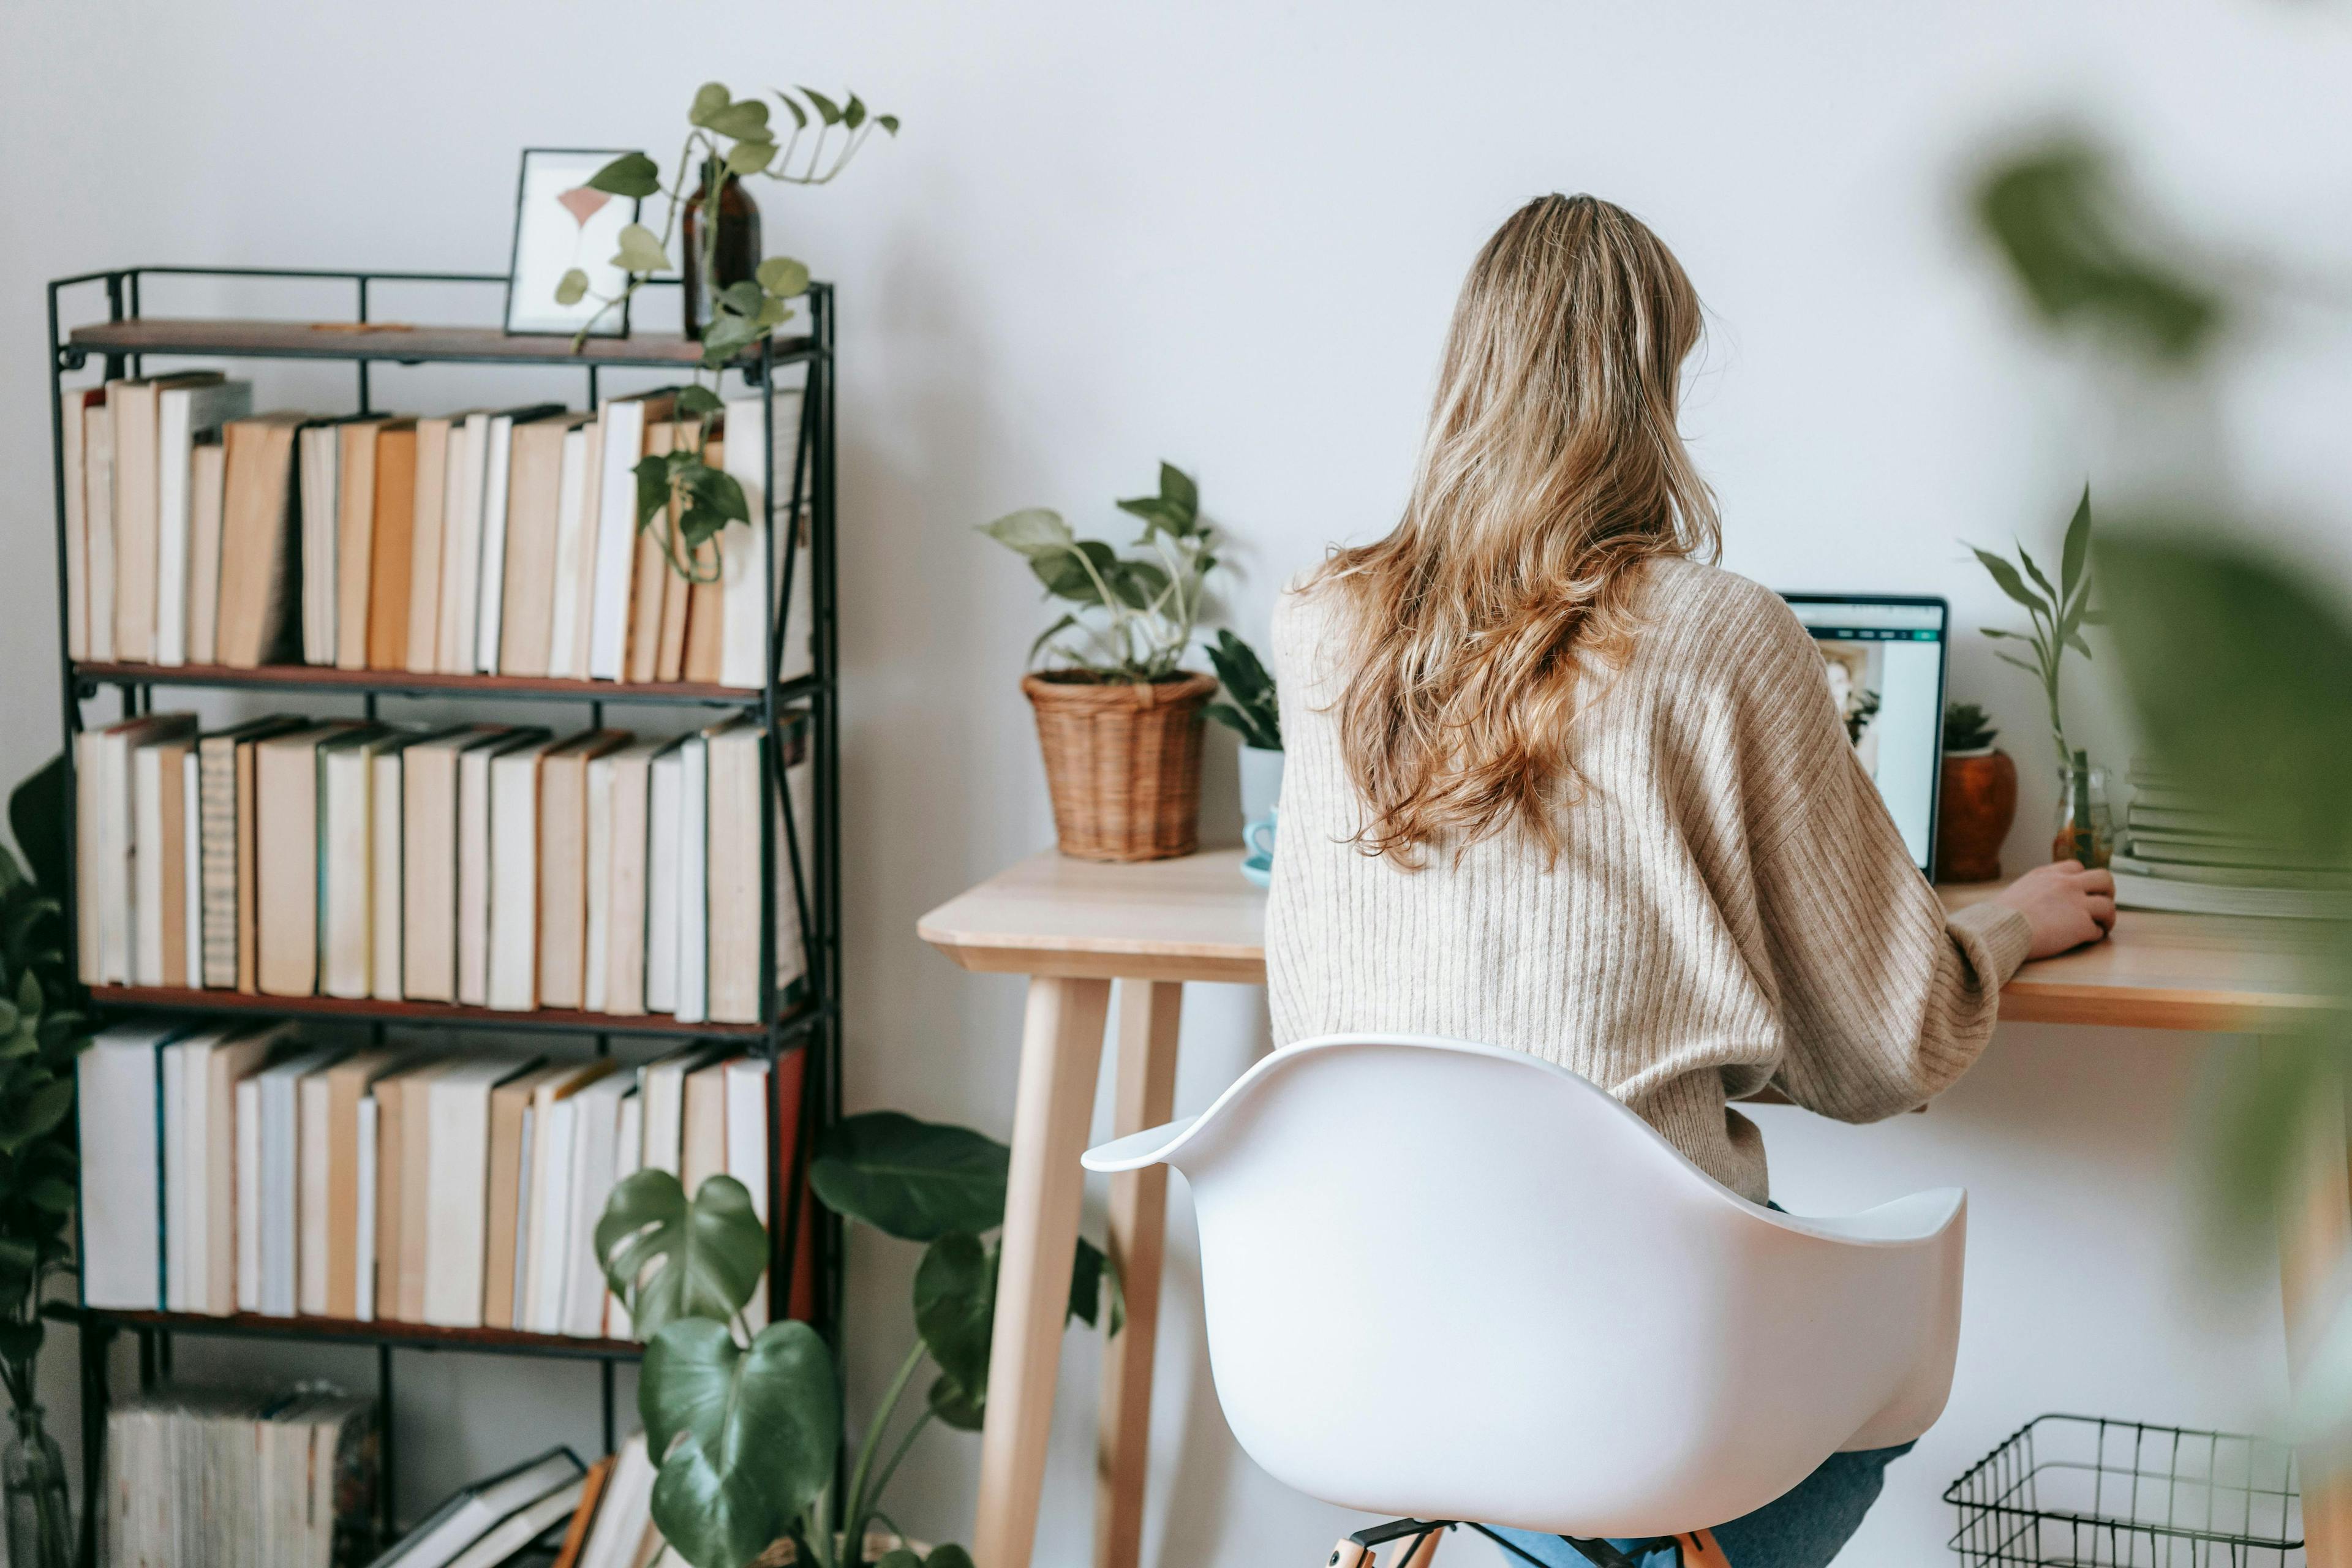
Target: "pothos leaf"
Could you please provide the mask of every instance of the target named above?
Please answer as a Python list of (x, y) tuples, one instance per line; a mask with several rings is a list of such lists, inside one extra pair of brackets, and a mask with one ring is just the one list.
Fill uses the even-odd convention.
[(590, 188), (632, 200), (641, 200), (657, 194), (660, 188), (658, 166), (642, 152), (631, 152), (613, 160), (593, 175), (587, 183)]

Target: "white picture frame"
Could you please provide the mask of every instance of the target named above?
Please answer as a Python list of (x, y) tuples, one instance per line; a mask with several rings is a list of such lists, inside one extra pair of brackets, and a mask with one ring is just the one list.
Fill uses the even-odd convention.
[[(508, 335), (576, 335), (585, 327), (593, 338), (625, 338), (629, 331), (627, 305), (607, 305), (625, 289), (626, 273), (613, 262), (622, 227), (637, 220), (638, 201), (590, 189), (587, 181), (625, 151), (531, 148), (522, 152), (504, 323)], [(576, 267), (589, 275), (589, 292), (572, 306), (557, 303), (557, 289), (565, 274)]]

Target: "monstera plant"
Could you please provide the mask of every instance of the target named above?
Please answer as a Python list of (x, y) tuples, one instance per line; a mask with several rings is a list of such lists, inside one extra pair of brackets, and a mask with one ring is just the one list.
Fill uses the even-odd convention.
[[(985, 1413), (998, 1255), (991, 1236), (1003, 1223), (1008, 1152), (1003, 1144), (970, 1130), (877, 1111), (847, 1119), (828, 1133), (809, 1170), (812, 1187), (832, 1210), (896, 1238), (925, 1245), (911, 1301), (916, 1336), (866, 1428), (843, 1485), (835, 1485), (845, 1433), (840, 1375), (827, 1343), (806, 1322), (776, 1321), (752, 1333), (742, 1315), (769, 1255), (766, 1232), (742, 1184), (727, 1175), (708, 1178), (690, 1199), (672, 1174), (643, 1170), (617, 1185), (595, 1232), (599, 1260), (648, 1342), (639, 1382), (639, 1406), (649, 1450), (659, 1465), (651, 1513), (666, 1540), (695, 1568), (743, 1568), (784, 1539), (817, 1568), (855, 1568), (869, 1524), (903, 1535), (883, 1508), (884, 1493), (918, 1437), (932, 1423), (977, 1431)], [(1070, 1316), (1118, 1331), (1121, 1309), (1104, 1253), (1081, 1239), (1074, 1261)], [(950, 1543), (920, 1556), (903, 1544), (885, 1555), (877, 1568), (971, 1568), (965, 1549)], [(919, 1413), (902, 1422), (898, 1408), (927, 1363), (937, 1369)]]

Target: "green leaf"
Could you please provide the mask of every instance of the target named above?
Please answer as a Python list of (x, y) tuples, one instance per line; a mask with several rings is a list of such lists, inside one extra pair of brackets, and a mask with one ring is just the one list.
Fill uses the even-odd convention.
[(826, 96), (812, 89), (803, 86), (798, 89), (815, 110), (824, 125), (828, 127), (839, 123), (843, 118), (842, 110)]
[(666, 1454), (681, 1433), (697, 1442), (714, 1440), (722, 1427), (740, 1352), (727, 1324), (709, 1318), (680, 1318), (664, 1326), (646, 1344), (639, 1383), (639, 1407), (650, 1453)]
[(1155, 532), (1165, 532), (1176, 538), (1183, 538), (1191, 527), (1192, 518), (1181, 507), (1160, 497), (1122, 499), (1115, 503), (1122, 510), (1143, 519), (1147, 526), (1139, 543), (1148, 543)]
[(924, 1568), (974, 1568), (973, 1561), (964, 1547), (951, 1542), (936, 1546), (925, 1561)]
[(746, 347), (759, 340), (762, 333), (754, 321), (745, 316), (720, 311), (704, 331), (703, 341), (706, 361), (721, 364)]
[(1119, 562), (1110, 547), (1097, 541), (1081, 541), (1062, 551), (1037, 553), (1031, 558), (1031, 568), (1051, 595), (1083, 605), (1099, 605), (1104, 602), (1098, 582), (1110, 584), (1119, 572)]
[(2007, 654), (2000, 654), (1996, 656), (2000, 661), (2011, 665), (2034, 677), (2038, 681), (2044, 679), (2043, 672), (2039, 667)]
[(668, 270), (670, 263), (658, 237), (643, 224), (633, 223), (624, 226), (618, 237), (618, 248), (611, 263), (628, 272), (637, 274), (652, 274)]
[(556, 303), (566, 307), (578, 303), (587, 293), (590, 280), (587, 274), (578, 268), (566, 270), (559, 281), (554, 296)]
[(901, 124), (898, 116), (887, 114), (876, 117), (875, 122), (888, 134), (895, 137)]
[(2063, 596), (2042, 574), (2021, 542), (2018, 545), (2018, 555), (2026, 572), (2053, 605), (2063, 604)]
[(615, 1185), (594, 1233), (595, 1250), (613, 1290), (629, 1303), (635, 1328), (641, 1336), (652, 1335), (680, 1317), (730, 1320), (750, 1299), (766, 1265), (767, 1236), (744, 1186), (731, 1176), (713, 1176), (705, 1181), (689, 1205), (677, 1177), (656, 1168), (637, 1172)]
[(64, 758), (59, 752), (21, 781), (10, 794), (8, 807), (9, 826), (28, 871), (38, 888), (53, 895), (62, 893), (69, 878), (70, 855), (65, 834), (66, 810)]
[(716, 298), (721, 307), (747, 318), (756, 315), (764, 296), (760, 283), (746, 279), (730, 284), (718, 291)]
[(2088, 595), (2077, 594), (2078, 588), (2088, 589), (2082, 572), (2088, 560), (2092, 521), (2089, 488), (2086, 482), (2078, 504), (2063, 537), (2061, 564), (2062, 602), (2074, 603), (2079, 616), (2081, 599)]
[[(759, 174), (766, 169), (776, 154), (776, 143), (763, 139), (747, 139), (736, 142), (729, 150), (724, 160), (724, 166), (730, 174), (740, 176)], [(764, 112), (764, 105), (753, 104), (759, 108)]]
[(628, 199), (642, 200), (657, 194), (660, 188), (658, 166), (642, 152), (631, 152), (611, 161), (589, 179), (587, 187)]
[(975, 1432), (983, 1428), (985, 1410), (984, 1395), (965, 1389), (951, 1377), (942, 1373), (929, 1388), (927, 1401), (931, 1410), (942, 1423), (957, 1430)]
[(1080, 624), (1076, 615), (1065, 613), (1041, 633), (1032, 645), (1028, 656), (1028, 661), (1034, 664), (1041, 652), (1055, 637)]
[(677, 394), (676, 409), (681, 415), (696, 418), (719, 414), (724, 411), (724, 401), (714, 390), (698, 384), (693, 384), (683, 388)]
[(900, 1239), (928, 1243), (954, 1232), (984, 1233), (1002, 1224), (1010, 1152), (1002, 1144), (967, 1128), (922, 1121), (895, 1111), (877, 1111), (847, 1117), (826, 1133), (808, 1173), (816, 1194), (830, 1209)]
[(769, 110), (765, 101), (754, 98), (732, 102), (711, 115), (705, 127), (719, 136), (764, 142), (771, 141), (768, 132)]
[(864, 123), (866, 117), (866, 106), (856, 93), (851, 92), (844, 108), (843, 116), (845, 127), (853, 131)]
[(684, 478), (685, 487), (700, 507), (710, 511), (723, 522), (751, 521), (748, 502), (739, 480), (722, 470), (698, 464)]
[(760, 310), (753, 321), (754, 327), (762, 331), (768, 331), (788, 320), (792, 313), (792, 305), (787, 298), (776, 295), (769, 295), (764, 297)]
[(36, 1207), (48, 1213), (61, 1215), (72, 1212), (76, 1196), (73, 1187), (62, 1179), (54, 1176), (43, 1179), (33, 1185), (26, 1194), (26, 1201)]
[(1159, 563), (1149, 560), (1118, 561), (1104, 574), (1125, 604), (1135, 609), (1146, 609), (1166, 593), (1170, 585), (1169, 574)]
[(912, 1287), (915, 1324), (925, 1347), (943, 1373), (977, 1403), (983, 1402), (987, 1384), (998, 1268), (996, 1254), (971, 1233), (958, 1232), (940, 1237), (926, 1247)]
[(0, 1109), (0, 1153), (14, 1153), (31, 1142), (47, 1134), (64, 1120), (73, 1101), (74, 1081), (71, 1078), (52, 1078), (28, 1089), (21, 1084), (13, 1087)]
[(711, 128), (714, 119), (727, 110), (733, 101), (729, 89), (722, 84), (711, 82), (698, 87), (690, 105), (688, 117), (690, 124), (706, 129)]
[(1100, 1317), (1102, 1288), (1108, 1267), (1108, 1258), (1100, 1249), (1081, 1237), (1075, 1250), (1072, 1283), (1067, 1311), (1068, 1317), (1083, 1321), (1090, 1327), (1096, 1326)]
[(874, 1562), (870, 1568), (922, 1568), (922, 1560), (911, 1550), (904, 1546), (891, 1548)]
[(781, 90), (775, 90), (774, 95), (794, 120), (796, 129), (804, 130), (808, 123), (808, 115), (797, 101)]
[(1058, 513), (1046, 509), (1032, 508), (1009, 513), (980, 527), (979, 531), (1013, 550), (1034, 558), (1041, 552), (1066, 550), (1074, 546), (1076, 539)]
[(636, 484), (637, 526), (641, 531), (665, 513), (669, 502), (671, 491), (668, 464), (662, 456), (653, 455), (640, 459), (632, 469)]
[(1968, 546), (1996, 583), (2008, 596), (2020, 605), (2046, 615), (2050, 612), (2049, 605), (2027, 587), (2015, 568), (2003, 558), (1981, 548), (1971, 545)]
[(833, 1361), (822, 1339), (805, 1322), (787, 1321), (765, 1327), (745, 1352), (725, 1340), (697, 1339), (693, 1348), (715, 1364), (724, 1363), (731, 1383), (723, 1412), (710, 1436), (682, 1440), (664, 1458), (652, 1496), (652, 1516), (666, 1540), (697, 1568), (740, 1568), (791, 1531), (831, 1479), (841, 1439), (841, 1412)]
[(1188, 521), (1197, 518), (1199, 502), (1196, 482), (1189, 476), (1163, 459), (1160, 465), (1160, 495), (1162, 500), (1178, 509)]
[(758, 284), (770, 294), (791, 298), (805, 293), (810, 280), (809, 269), (804, 263), (791, 258), (772, 256), (759, 265), (755, 274)]

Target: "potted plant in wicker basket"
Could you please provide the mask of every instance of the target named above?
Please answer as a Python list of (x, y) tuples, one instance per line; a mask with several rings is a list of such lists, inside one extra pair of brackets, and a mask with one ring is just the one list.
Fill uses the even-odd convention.
[(1956, 701), (1948, 706), (1943, 721), (1943, 745), (1936, 861), (1938, 878), (1950, 882), (1992, 881), (2000, 878), (2000, 849), (2014, 820), (2019, 795), (2015, 761), (1993, 746), (1997, 732), (1981, 706)]
[(1134, 862), (1185, 855), (1197, 848), (1203, 707), (1218, 688), (1213, 677), (1181, 668), (1199, 624), (1204, 575), (1216, 564), (1214, 531), (1199, 520), (1197, 489), (1189, 476), (1163, 462), (1159, 495), (1119, 500), (1118, 506), (1144, 522), (1133, 556), (1122, 556), (1101, 541), (1077, 539), (1058, 513), (1042, 508), (1016, 510), (980, 530), (1025, 557), (1050, 596), (1071, 605), (1033, 643), (1032, 657), (1057, 661), (1024, 676), (1023, 687), (1035, 711), (1061, 851), (1075, 858)]

